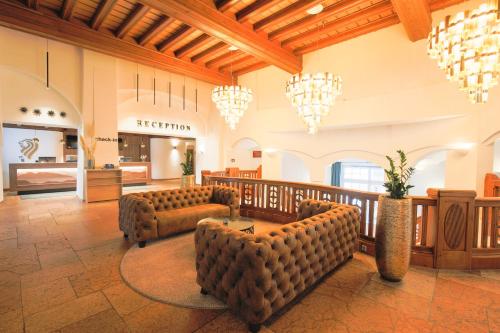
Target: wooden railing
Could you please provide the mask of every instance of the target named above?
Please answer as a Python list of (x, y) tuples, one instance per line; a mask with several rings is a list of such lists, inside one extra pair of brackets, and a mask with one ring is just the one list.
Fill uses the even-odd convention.
[[(500, 267), (500, 255), (498, 251), (498, 227), (495, 228), (495, 237), (491, 227), (498, 224), (500, 209), (500, 199), (479, 199), (471, 201), (476, 213), (471, 215), (474, 220), (469, 222), (465, 213), (466, 209), (462, 194), (469, 194), (473, 191), (457, 191), (429, 190), (429, 197), (412, 197), (413, 210), (412, 219), (413, 227), (412, 250), (412, 264), (431, 267), (468, 268)], [(313, 199), (339, 202), (359, 206), (361, 213), (359, 250), (373, 255), (375, 250), (376, 219), (379, 193), (366, 192), (330, 186), (269, 180), (233, 177), (205, 176), (202, 181), (207, 185), (223, 185), (238, 188), (241, 196), (241, 215), (283, 223), (295, 221), (299, 203), (304, 199)], [(464, 222), (466, 226), (473, 224), (479, 228), (470, 228), (470, 233), (464, 232), (458, 243), (463, 244), (463, 258), (469, 262), (458, 262), (455, 256), (456, 248), (451, 249), (446, 242), (451, 242), (449, 234), (459, 235)], [(462, 214), (450, 214), (448, 208), (454, 203), (460, 205)], [(485, 244), (485, 247), (467, 245), (467, 239), (471, 239), (474, 232), (478, 237), (473, 244)], [(486, 243), (483, 235), (489, 235)], [(466, 220), (459, 220), (462, 215)], [(445, 230), (447, 234), (443, 241)], [(475, 256), (480, 259), (474, 261)], [(478, 256), (489, 257), (485, 259)]]
[(202, 177), (208, 176), (225, 177), (251, 178), (252, 179), (262, 179), (262, 166), (260, 166), (254, 170), (241, 170), (235, 167), (227, 168), (222, 171), (215, 171), (203, 170), (201, 171)]

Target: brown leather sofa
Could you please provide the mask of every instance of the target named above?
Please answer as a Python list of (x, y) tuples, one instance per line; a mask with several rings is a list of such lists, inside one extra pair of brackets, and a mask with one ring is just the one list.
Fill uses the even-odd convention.
[(326, 274), (352, 257), (357, 245), (360, 221), (359, 209), (357, 207), (313, 200), (303, 200), (298, 208), (298, 221), (277, 227), (269, 232), (252, 235), (230, 229), (219, 223), (203, 222), (197, 226), (195, 234), (197, 281), (201, 288), (201, 292), (210, 294), (226, 303), (232, 311), (248, 323), (250, 331), (257, 332), (263, 322), (317, 282)]
[(239, 192), (232, 187), (216, 186), (202, 186), (191, 188), (128, 194), (121, 197), (119, 201), (119, 229), (124, 232), (124, 237), (138, 242), (140, 247), (144, 247), (147, 240), (165, 237), (182, 232), (195, 229), (197, 224), (201, 219), (209, 217), (239, 217)]

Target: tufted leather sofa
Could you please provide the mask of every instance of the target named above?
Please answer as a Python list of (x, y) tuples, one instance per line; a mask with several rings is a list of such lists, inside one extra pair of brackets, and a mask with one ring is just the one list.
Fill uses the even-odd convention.
[(119, 201), (119, 226), (125, 237), (138, 242), (140, 247), (144, 247), (147, 240), (164, 237), (181, 232), (195, 229), (199, 220), (208, 217), (239, 217), (239, 192), (233, 188), (214, 185), (216, 186), (202, 186), (191, 188), (128, 194), (121, 197)]
[(252, 235), (229, 229), (220, 223), (202, 222), (197, 226), (195, 234), (197, 281), (203, 292), (210, 294), (225, 302), (233, 312), (244, 319), (252, 332), (258, 331), (263, 322), (294, 299), (326, 274), (352, 257), (356, 247), (360, 221), (358, 207), (314, 200), (305, 200), (300, 203), (298, 210), (298, 221), (276, 227), (273, 231)]

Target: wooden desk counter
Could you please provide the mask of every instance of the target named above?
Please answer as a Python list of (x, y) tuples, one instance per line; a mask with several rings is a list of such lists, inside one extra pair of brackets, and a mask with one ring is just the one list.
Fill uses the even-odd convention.
[(85, 169), (85, 197), (87, 203), (94, 202), (112, 200), (118, 200), (122, 194), (122, 170), (117, 168), (115, 169)]

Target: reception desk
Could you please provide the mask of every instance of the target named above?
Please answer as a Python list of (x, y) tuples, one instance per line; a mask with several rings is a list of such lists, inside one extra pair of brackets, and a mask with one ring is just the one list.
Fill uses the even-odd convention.
[[(77, 162), (69, 162), (67, 163), (15, 163), (9, 165), (9, 170), (10, 190), (18, 192), (72, 190), (76, 190), (77, 174)], [(151, 162), (123, 162), (119, 164), (122, 171), (122, 179), (123, 185), (134, 185), (147, 184), (151, 183)]]
[(9, 172), (10, 190), (19, 192), (30, 191), (64, 190), (76, 190), (77, 168), (77, 163), (15, 163), (9, 165)]
[(120, 162), (120, 168), (122, 171), (122, 180), (124, 185), (134, 185), (147, 184), (151, 183), (151, 162)]

